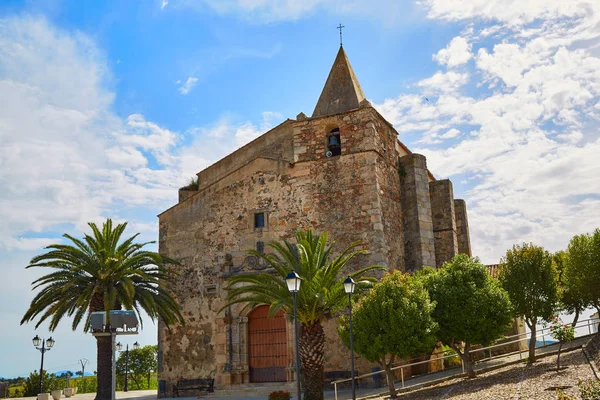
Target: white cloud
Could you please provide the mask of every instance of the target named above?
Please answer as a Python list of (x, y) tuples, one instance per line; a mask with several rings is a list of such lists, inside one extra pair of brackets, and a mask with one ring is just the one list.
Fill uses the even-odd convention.
[[(111, 112), (114, 95), (110, 88), (111, 78), (106, 67), (107, 62), (92, 42), (83, 35), (58, 30), (42, 18), (0, 18), (0, 95), (3, 105), (0, 109), (0, 185), (3, 189), (0, 196), (0, 249), (31, 249), (57, 239), (56, 234), (37, 238), (27, 237), (33, 233), (52, 231), (55, 227), (75, 225), (78, 230), (83, 230), (87, 221), (99, 221), (107, 215), (116, 218), (129, 207), (144, 206), (160, 211), (176, 203), (177, 189), (196, 173), (266, 131), (280, 115), (268, 112), (263, 114), (260, 125), (223, 118), (215, 127), (190, 129), (187, 133), (191, 146), (181, 147), (183, 136), (150, 121), (140, 114), (132, 114), (124, 120)], [(132, 221), (142, 228), (146, 221)]]
[[(198, 78), (189, 76), (187, 79), (178, 89), (178, 90), (181, 94), (186, 95), (195, 87), (198, 81)], [(177, 81), (177, 85), (181, 83), (181, 81)]]
[(457, 129), (456, 128), (452, 128), (445, 133), (439, 136), (442, 139), (446, 139), (455, 138), (459, 136), (460, 136), (461, 132)]
[[(600, 37), (600, 3), (589, 1), (561, 2), (544, 1), (434, 0), (424, 2), (432, 19), (459, 21), (469, 28), (468, 36), (471, 43), (485, 39), (485, 47), (478, 49), (474, 71), (465, 77), (452, 70), (440, 71), (416, 84), (423, 93), (405, 94), (384, 101), (378, 108), (397, 128), (401, 136), (419, 134), (418, 145), (412, 150), (426, 154), (431, 171), (440, 178), (458, 176), (469, 189), (464, 194), (468, 203), (473, 251), (487, 262), (496, 262), (512, 244), (527, 241), (537, 242), (553, 250), (564, 248), (572, 236), (599, 227), (592, 217), (600, 211), (600, 165), (597, 161), (600, 150), (600, 111), (597, 106), (600, 99), (600, 59), (595, 47)], [(457, 44), (455, 38), (433, 58), (450, 69), (462, 61), (451, 61), (450, 50)], [(475, 98), (463, 89), (468, 77), (480, 88)], [(440, 97), (422, 100), (435, 89)], [(459, 135), (467, 130), (470, 135)]]
[(465, 64), (472, 58), (472, 54), (471, 50), (472, 46), (464, 37), (458, 36), (450, 41), (446, 48), (439, 50), (437, 54), (433, 55), (433, 59), (441, 65), (446, 65), (449, 67), (454, 67)]
[(459, 73), (452, 71), (445, 72), (439, 71), (429, 78), (424, 79), (416, 83), (416, 86), (423, 88), (426, 93), (432, 93), (434, 94), (455, 91), (468, 82), (470, 76), (466, 73)]
[(167, 0), (163, 0), (161, 4), (161, 10), (165, 8), (169, 3)]

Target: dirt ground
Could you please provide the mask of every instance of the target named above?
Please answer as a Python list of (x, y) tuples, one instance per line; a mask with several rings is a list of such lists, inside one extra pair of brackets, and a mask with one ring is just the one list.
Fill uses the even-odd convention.
[[(470, 380), (459, 378), (448, 381), (441, 384), (400, 395), (401, 400), (451, 399), (456, 400), (481, 400), (518, 399), (553, 400), (557, 399), (556, 389), (549, 389), (557, 386), (565, 386), (564, 392), (579, 399), (577, 384), (579, 379), (584, 379), (594, 378), (593, 372), (582, 352), (578, 349), (561, 355), (561, 372), (556, 372), (556, 356), (550, 356), (539, 359), (534, 365), (528, 365), (524, 363), (515, 364), (485, 373), (480, 374), (477, 378)], [(563, 370), (562, 366), (568, 367)]]

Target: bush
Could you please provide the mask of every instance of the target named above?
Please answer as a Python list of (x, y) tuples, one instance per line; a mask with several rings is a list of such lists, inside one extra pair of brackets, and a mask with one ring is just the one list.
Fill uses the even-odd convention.
[(443, 355), (445, 356), (449, 356), (454, 355), (453, 357), (445, 358), (443, 362), (444, 362), (444, 367), (445, 369), (454, 367), (461, 366), (461, 360), (459, 355), (453, 349), (448, 346), (444, 345), (442, 349), (443, 351)]
[(600, 380), (591, 379), (584, 381), (580, 380), (578, 384), (579, 390), (580, 395), (582, 400), (600, 400)]
[[(27, 397), (37, 396), (38, 392), (39, 380), (40, 376), (36, 369), (25, 379), (23, 386), (24, 386), (24, 396)], [(57, 377), (53, 374), (48, 374), (44, 369), (43, 374), (42, 393), (48, 393), (52, 390), (57, 389)]]
[(291, 395), (290, 392), (286, 391), (274, 391), (269, 394), (268, 399), (271, 400), (287, 400), (291, 399)]

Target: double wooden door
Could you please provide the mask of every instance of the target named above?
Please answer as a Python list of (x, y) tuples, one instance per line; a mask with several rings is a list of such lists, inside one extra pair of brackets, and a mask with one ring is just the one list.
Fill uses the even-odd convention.
[(287, 352), (288, 348), (286, 328), (286, 321), (282, 312), (280, 312), (273, 317), (268, 316), (269, 306), (259, 306), (251, 312), (248, 318), (248, 355), (250, 379), (251, 382), (285, 382), (286, 378)]

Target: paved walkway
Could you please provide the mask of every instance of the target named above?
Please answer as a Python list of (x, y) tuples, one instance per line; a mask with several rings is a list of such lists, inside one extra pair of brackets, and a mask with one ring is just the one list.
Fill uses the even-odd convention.
[[(462, 374), (462, 369), (460, 367), (405, 379), (405, 390), (412, 390), (436, 383), (456, 376)], [(481, 372), (497, 368), (508, 363), (517, 362), (527, 357), (527, 351), (523, 351), (521, 355), (517, 354), (490, 360), (481, 361), (475, 365), (475, 370)], [(237, 393), (238, 391), (227, 391), (223, 390), (210, 395), (197, 397), (179, 397), (178, 400), (196, 400), (199, 398), (226, 398), (230, 400), (242, 400), (250, 398), (257, 399), (267, 399), (267, 396)], [(116, 395), (117, 400), (125, 399), (148, 400), (156, 400), (157, 396), (156, 390), (117, 392)], [(362, 388), (357, 390), (357, 398), (366, 398), (375, 397), (387, 393), (387, 386), (385, 386), (385, 378), (383, 377), (384, 386), (380, 388)], [(589, 340), (590, 336), (585, 336), (577, 338), (569, 344), (564, 347), (565, 350), (570, 348), (579, 347), (584, 344)], [(539, 355), (549, 354), (557, 351), (559, 345), (555, 344), (537, 349), (536, 353)], [(346, 400), (351, 399), (351, 390), (346, 387), (342, 390), (338, 390), (338, 400)], [(96, 393), (88, 393), (84, 394), (78, 394), (69, 400), (94, 400)], [(326, 400), (335, 400), (335, 394), (332, 385), (324, 391)], [(396, 388), (401, 390), (401, 382), (396, 382)], [(368, 377), (365, 382), (373, 383), (372, 378)], [(36, 400), (35, 397), (24, 398), (24, 400)], [(67, 400), (64, 396), (60, 400)], [(294, 392), (293, 388), (290, 392)]]

